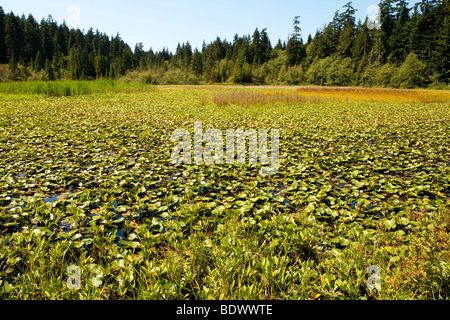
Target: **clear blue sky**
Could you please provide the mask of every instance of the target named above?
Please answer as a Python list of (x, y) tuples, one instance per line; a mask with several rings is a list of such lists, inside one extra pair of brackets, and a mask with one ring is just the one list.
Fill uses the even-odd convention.
[[(193, 47), (200, 48), (204, 39), (208, 44), (217, 37), (231, 41), (235, 34), (252, 34), (256, 27), (260, 30), (266, 27), (273, 46), (280, 39), (284, 42), (292, 31), (292, 21), (295, 15), (300, 16), (303, 37), (306, 41), (308, 34), (315, 34), (316, 30), (332, 20), (336, 10), (342, 11), (342, 7), (349, 0), (220, 0), (193, 0), (189, 1), (173, 0), (158, 1), (152, 0), (130, 0), (126, 1), (104, 0), (2, 0), (0, 5), (6, 13), (12, 11), (17, 15), (32, 14), (37, 21), (51, 14), (54, 20), (61, 24), (64, 20), (69, 24), (79, 24), (81, 30), (87, 31), (91, 27), (112, 36), (119, 32), (123, 40), (134, 49), (135, 43), (142, 42), (146, 51), (150, 48), (159, 51), (164, 47), (174, 51), (178, 43), (189, 41)], [(353, 5), (357, 10), (356, 18), (363, 20), (368, 16), (367, 10), (370, 6), (377, 5), (380, 0), (354, 0)], [(72, 5), (79, 9), (79, 15), (77, 10), (68, 10)], [(416, 2), (411, 0), (410, 5)]]

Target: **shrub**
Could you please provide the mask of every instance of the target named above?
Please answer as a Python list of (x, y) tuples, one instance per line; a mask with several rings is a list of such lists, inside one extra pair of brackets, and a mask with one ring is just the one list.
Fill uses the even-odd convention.
[(324, 59), (315, 59), (309, 68), (306, 73), (306, 81), (309, 83), (318, 85), (341, 86), (346, 86), (351, 84), (353, 80), (354, 75), (353, 64), (351, 58), (343, 58), (335, 56), (331, 56)]
[(425, 77), (424, 77), (426, 65), (421, 61), (415, 53), (410, 53), (407, 57), (394, 76), (392, 82), (395, 87), (406, 88), (412, 88), (420, 86), (424, 84)]
[(326, 85), (347, 86), (351, 84), (353, 80), (353, 73), (354, 75), (353, 64), (351, 58), (331, 58), (326, 73)]
[(393, 77), (397, 71), (397, 66), (388, 63), (383, 65), (377, 62), (367, 67), (363, 75), (362, 79), (362, 83), (367, 86), (387, 87), (391, 85)]

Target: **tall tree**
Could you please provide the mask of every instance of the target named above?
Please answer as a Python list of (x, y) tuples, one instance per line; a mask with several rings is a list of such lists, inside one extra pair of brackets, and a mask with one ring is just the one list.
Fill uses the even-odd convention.
[(400, 0), (393, 3), (393, 13), (395, 20), (393, 29), (388, 42), (388, 46), (390, 51), (389, 61), (398, 64), (403, 61), (406, 57), (409, 51), (409, 45), (408, 40), (410, 37), (410, 19), (409, 15), (410, 9), (406, 6), (408, 6), (408, 2), (404, 0)]
[(389, 44), (389, 40), (395, 25), (394, 9), (393, 4), (394, 0), (382, 0), (379, 5), (380, 11), (380, 15), (381, 29), (378, 35), (379, 37), (378, 41), (380, 45), (379, 60), (380, 62), (385, 60), (389, 55), (391, 51)]
[(41, 39), (42, 53), (45, 59), (53, 60), (53, 55), (55, 51), (54, 42), (55, 34), (57, 30), (57, 25), (50, 14), (46, 20), (42, 19), (40, 24), (41, 34)]
[(39, 31), (39, 26), (34, 17), (30, 14), (24, 24), (24, 38), (23, 51), (24, 63), (30, 63), (35, 58), (37, 53), (41, 48), (40, 36)]
[(355, 13), (356, 11), (352, 5), (351, 1), (344, 5), (345, 11), (339, 15), (339, 20), (341, 25), (340, 29), (339, 38), (339, 43), (336, 49), (338, 54), (344, 57), (351, 57), (351, 53), (355, 35)]
[(299, 64), (306, 58), (306, 50), (303, 44), (302, 37), (301, 39), (300, 17), (296, 16), (294, 19), (294, 31), (289, 40), (287, 44), (288, 64), (292, 66)]
[(262, 55), (261, 40), (261, 36), (259, 31), (257, 27), (254, 32), (252, 37), (252, 41), (250, 47), (250, 59), (252, 63), (257, 65), (261, 64), (262, 60), (263, 60)]
[(197, 47), (194, 51), (192, 59), (192, 69), (195, 75), (201, 75), (203, 71), (203, 67), (202, 56), (198, 50)]
[(20, 25), (20, 18), (15, 16), (12, 12), (6, 15), (5, 24), (5, 42), (7, 51), (7, 55), (10, 63), (12, 59), (16, 64), (21, 60), (22, 56), (22, 46), (23, 32)]
[(262, 59), (262, 63), (266, 62), (270, 60), (271, 50), (272, 52), (272, 46), (269, 37), (267, 33), (267, 29), (265, 28), (261, 31), (260, 36), (260, 43)]
[(367, 56), (369, 52), (369, 48), (371, 47), (371, 33), (367, 25), (367, 18), (363, 25), (359, 22), (356, 28), (356, 33), (354, 43), (352, 47), (352, 58), (356, 61), (360, 61), (363, 57)]
[(5, 39), (5, 24), (6, 16), (2, 7), (0, 5), (0, 63), (7, 63), (8, 61), (7, 49)]

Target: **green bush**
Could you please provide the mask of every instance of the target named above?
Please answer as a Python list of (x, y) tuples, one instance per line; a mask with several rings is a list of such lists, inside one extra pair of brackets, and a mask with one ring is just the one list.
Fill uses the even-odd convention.
[(419, 59), (415, 53), (410, 53), (407, 57), (404, 62), (399, 68), (395, 75), (393, 76), (392, 83), (395, 87), (406, 88), (412, 88), (421, 86), (424, 84), (425, 76), (425, 72), (426, 64)]
[(397, 66), (388, 63), (383, 65), (377, 62), (367, 67), (362, 77), (362, 83), (367, 86), (386, 87), (390, 86), (392, 84), (392, 80), (397, 71)]
[(338, 86), (347, 86), (352, 84), (354, 75), (353, 64), (351, 58), (343, 58), (336, 56), (330, 56), (324, 59), (315, 59), (309, 68), (306, 73), (306, 81), (311, 84), (319, 85)]
[(326, 72), (326, 85), (335, 86), (347, 86), (351, 84), (353, 80), (353, 73), (354, 75), (353, 64), (351, 58), (332, 58)]
[(328, 57), (324, 59), (315, 59), (309, 68), (306, 73), (306, 81), (311, 84), (320, 85), (325, 85), (326, 81), (326, 74), (327, 64), (328, 66), (331, 59), (331, 57)]

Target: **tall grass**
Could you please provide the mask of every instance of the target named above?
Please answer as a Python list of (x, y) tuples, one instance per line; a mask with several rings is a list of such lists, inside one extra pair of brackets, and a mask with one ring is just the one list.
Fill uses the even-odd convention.
[(302, 87), (295, 90), (291, 89), (280, 90), (275, 88), (267, 88), (263, 90), (247, 91), (237, 90), (229, 92), (222, 92), (213, 94), (212, 98), (214, 103), (219, 106), (234, 104), (244, 106), (276, 104), (274, 103), (293, 104), (311, 102), (315, 103), (324, 101), (345, 100), (359, 101), (411, 103), (429, 103), (450, 102), (450, 93), (445, 91), (431, 90), (406, 90), (382, 89), (323, 87)]
[[(278, 103), (291, 104), (297, 104), (307, 102), (320, 102), (323, 100), (328, 100), (327, 98), (323, 98), (316, 95), (312, 96), (304, 96), (284, 91), (270, 92), (236, 91), (229, 92), (213, 94), (213, 102), (219, 106), (223, 106), (233, 104), (244, 106), (261, 105), (265, 105)], [(202, 101), (200, 102), (203, 104), (206, 102)]]
[(361, 101), (397, 102), (406, 103), (429, 103), (450, 102), (450, 92), (437, 90), (417, 90), (397, 89), (375, 88), (323, 87), (302, 87), (297, 90), (297, 94), (305, 97), (310, 96), (319, 96), (323, 98), (342, 99)]
[(27, 94), (34, 95), (57, 96), (67, 96), (86, 95), (98, 93), (123, 93), (142, 92), (154, 90), (154, 87), (150, 85), (142, 83), (128, 83), (119, 81), (109, 80), (83, 81), (68, 81), (46, 81), (8, 82), (0, 83), (0, 93), (11, 94)]

